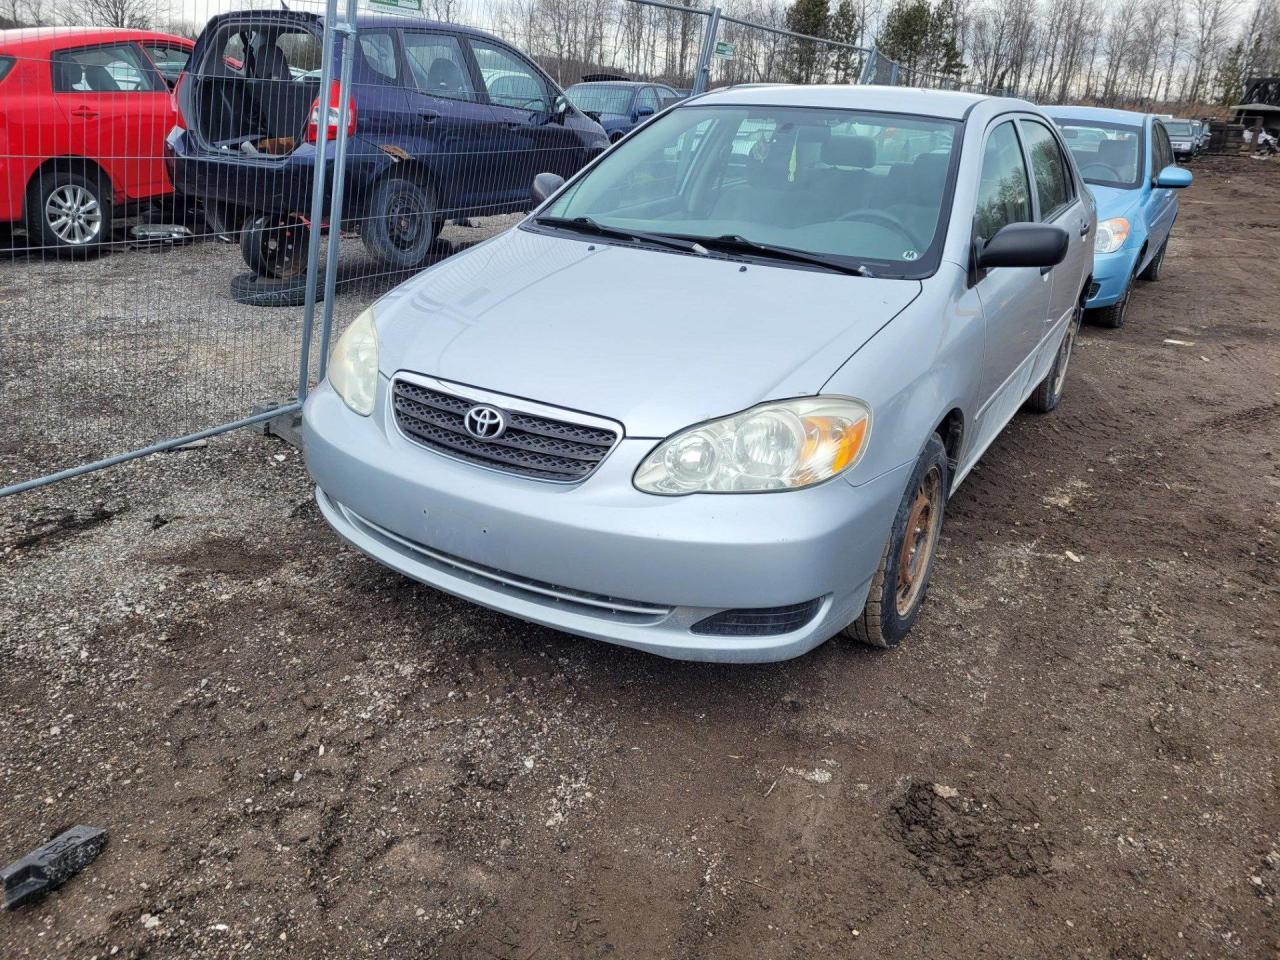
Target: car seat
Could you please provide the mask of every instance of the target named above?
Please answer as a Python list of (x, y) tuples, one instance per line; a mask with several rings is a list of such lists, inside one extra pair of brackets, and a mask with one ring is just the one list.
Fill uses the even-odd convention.
[(461, 70), (453, 60), (447, 57), (439, 57), (432, 62), (427, 72), (426, 80), (427, 92), (434, 95), (449, 97), (457, 97), (466, 93), (466, 84)]
[(106, 67), (99, 65), (88, 65), (83, 68), (83, 78), (88, 90), (95, 92), (120, 92), (120, 87)]

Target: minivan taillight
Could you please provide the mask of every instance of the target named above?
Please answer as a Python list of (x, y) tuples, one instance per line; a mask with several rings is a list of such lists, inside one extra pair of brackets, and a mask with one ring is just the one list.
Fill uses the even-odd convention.
[[(337, 140), (338, 125), (340, 110), (340, 82), (336, 79), (331, 83), (326, 121), (326, 140)], [(306, 133), (306, 141), (313, 143), (318, 143), (321, 105), (319, 97), (313, 103)], [(347, 135), (352, 136), (356, 130), (356, 108), (354, 100), (348, 97)]]
[(188, 130), (187, 124), (181, 107), (180, 92), (187, 77), (187, 73), (184, 70), (179, 76), (174, 86), (172, 93), (172, 103), (175, 116), (175, 128), (182, 130)]

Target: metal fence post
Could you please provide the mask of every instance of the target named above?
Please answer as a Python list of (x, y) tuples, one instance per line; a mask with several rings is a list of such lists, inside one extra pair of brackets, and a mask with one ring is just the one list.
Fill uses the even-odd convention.
[(716, 42), (721, 14), (721, 9), (718, 5), (712, 7), (707, 15), (707, 21), (702, 46), (699, 53), (699, 57), (692, 90), (694, 96), (706, 92), (709, 85), (711, 64)]
[[(314, 162), (304, 301), (297, 396), (298, 402), (305, 400), (309, 389), (309, 360), (319, 277), (320, 241), (326, 179), (326, 158), (325, 141), (318, 137)], [(322, 109), (327, 110), (327, 91), (332, 85), (332, 64), (336, 33), (337, 0), (327, 0), (322, 43), (322, 55), (320, 79), (320, 102)]]
[(889, 85), (895, 86), (898, 84), (899, 72), (899, 64), (895, 61), (891, 61), (891, 68)]
[(340, 29), (343, 39), (343, 51), (339, 84), (339, 98), (337, 138), (335, 145), (333, 187), (329, 218), (329, 230), (325, 268), (325, 281), (317, 377), (322, 379), (326, 371), (339, 260), (348, 138), (348, 121), (351, 97), (351, 80), (357, 31), (356, 26), (359, 0), (348, 0), (346, 18)]
[(859, 79), (859, 83), (864, 85), (873, 83), (875, 79), (876, 75), (877, 60), (878, 54), (876, 46), (873, 44), (867, 52), (864, 62), (862, 71)]

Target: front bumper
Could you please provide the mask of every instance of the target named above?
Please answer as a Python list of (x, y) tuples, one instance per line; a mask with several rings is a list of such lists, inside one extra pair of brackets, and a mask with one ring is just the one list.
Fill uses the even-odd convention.
[[(625, 437), (589, 479), (572, 485), (539, 482), (453, 461), (401, 436), (386, 408), (387, 381), (383, 378), (374, 415), (365, 419), (351, 412), (326, 383), (309, 397), (304, 414), (304, 449), (323, 515), (343, 538), (381, 563), (421, 582), (488, 607), (559, 630), (680, 659), (734, 662), (777, 661), (800, 655), (834, 635), (861, 611), (909, 473), (909, 463), (858, 487), (840, 479), (808, 490), (777, 494), (662, 497), (639, 493), (630, 482), (635, 468), (657, 441)], [(722, 636), (691, 632), (693, 624), (722, 610), (784, 606), (822, 598), (814, 617), (793, 632), (764, 636)]]
[(1141, 248), (1139, 244), (1127, 244), (1112, 253), (1095, 253), (1093, 272), (1093, 280), (1098, 289), (1087, 301), (1085, 306), (1089, 309), (1109, 306), (1120, 300), (1132, 278), (1137, 259)]

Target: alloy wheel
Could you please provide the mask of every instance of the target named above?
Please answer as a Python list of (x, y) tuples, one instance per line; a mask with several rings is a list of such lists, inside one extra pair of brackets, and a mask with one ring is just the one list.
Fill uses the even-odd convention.
[(50, 230), (62, 243), (74, 246), (81, 246), (95, 242), (100, 236), (102, 225), (102, 212), (98, 198), (88, 189), (78, 184), (66, 184), (51, 190), (45, 205), (46, 222)]

